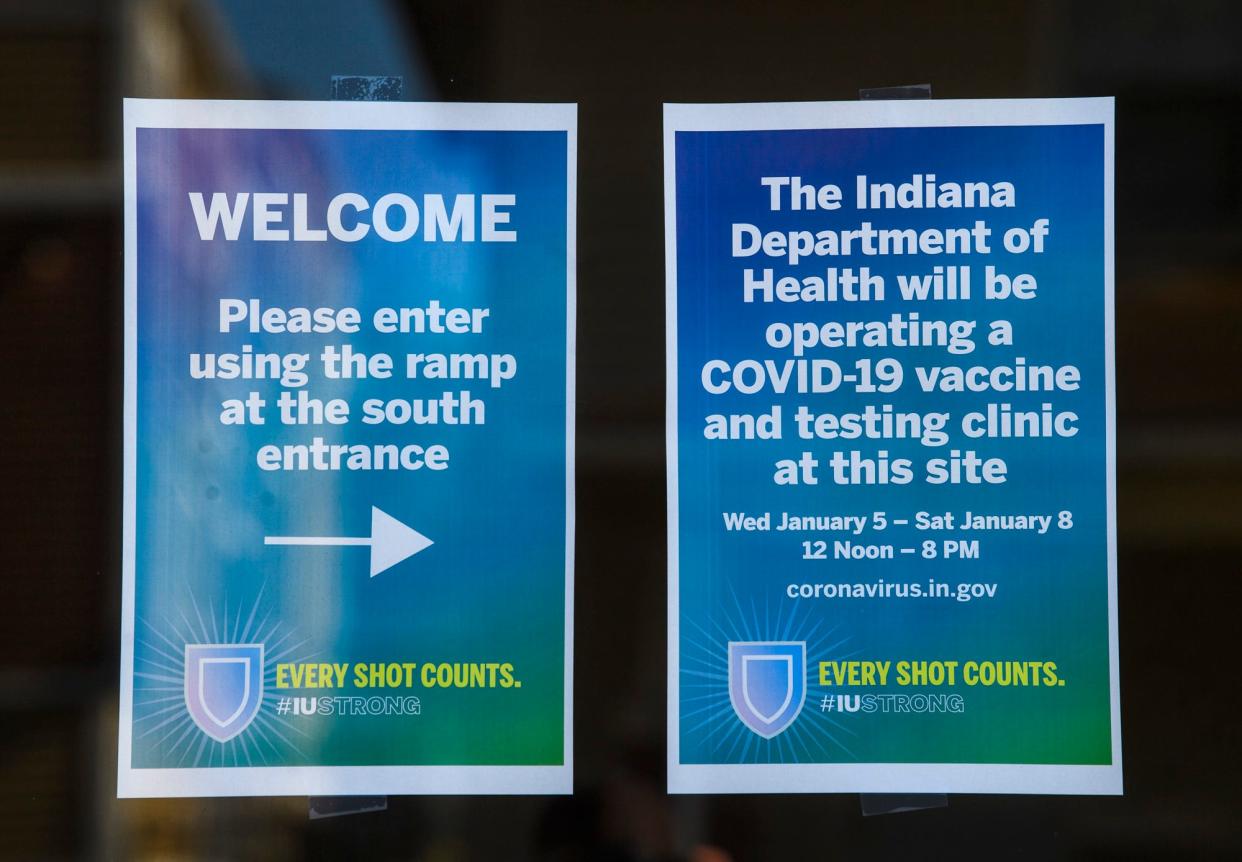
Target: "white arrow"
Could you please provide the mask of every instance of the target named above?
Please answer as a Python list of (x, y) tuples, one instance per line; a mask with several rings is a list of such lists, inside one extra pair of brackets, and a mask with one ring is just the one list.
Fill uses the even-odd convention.
[(265, 545), (336, 546), (370, 546), (370, 576), (373, 577), (432, 545), (433, 541), (373, 505), (371, 511), (371, 537), (273, 536), (267, 536), (264, 540)]

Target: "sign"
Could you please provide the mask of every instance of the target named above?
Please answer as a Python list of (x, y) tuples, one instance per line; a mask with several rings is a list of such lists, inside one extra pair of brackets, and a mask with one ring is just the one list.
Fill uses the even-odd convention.
[(123, 611), (118, 795), (133, 796), (322, 795), (430, 793), (564, 793), (571, 792), (574, 299), (576, 112), (574, 106), (375, 103), (129, 101), (125, 105), (126, 288)]
[(1113, 107), (1111, 99), (667, 106), (665, 116), (669, 548), (669, 785), (672, 792), (904, 792), (1121, 793), (1116, 591), (1113, 324)]

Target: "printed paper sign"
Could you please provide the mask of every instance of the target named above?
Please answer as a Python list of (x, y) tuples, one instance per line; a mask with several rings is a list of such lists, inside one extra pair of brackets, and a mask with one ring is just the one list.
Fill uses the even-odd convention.
[(910, 792), (1121, 793), (1121, 761), (1116, 613), (1113, 355), (1113, 106), (1109, 99), (667, 106), (665, 120), (668, 317), (669, 587), (669, 786), (673, 792)]
[(573, 106), (432, 104), (126, 101), (125, 111), (126, 314), (124, 576), (118, 794), (122, 796), (313, 795), (432, 793), (563, 793), (571, 791), (575, 114)]

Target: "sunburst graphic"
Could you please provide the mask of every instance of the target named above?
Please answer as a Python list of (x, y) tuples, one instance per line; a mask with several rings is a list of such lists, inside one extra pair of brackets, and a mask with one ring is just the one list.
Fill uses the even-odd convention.
[[(839, 626), (827, 627), (824, 619), (814, 619), (810, 613), (800, 614), (798, 602), (788, 612), (783, 602), (773, 618), (767, 598), (761, 612), (753, 597), (746, 608), (733, 588), (729, 583), (729, 604), (709, 618), (710, 630), (683, 613), (681, 617), (680, 682), (681, 733), (708, 739), (714, 763), (823, 763), (856, 758), (846, 742), (857, 733), (830, 715), (812, 707), (812, 658), (829, 655), (845, 658), (859, 654), (860, 650), (837, 652), (847, 646), (851, 638), (838, 634)], [(737, 716), (729, 699), (728, 644), (732, 641), (805, 641), (808, 658), (806, 672), (807, 704), (796, 720), (783, 732), (767, 740), (746, 727)]]
[[(297, 637), (296, 630), (271, 619), (271, 609), (262, 612), (264, 585), (247, 610), (241, 601), (231, 610), (227, 592), (218, 614), (213, 599), (207, 603), (206, 614), (192, 591), (187, 589), (188, 607), (179, 606), (157, 619), (141, 617), (136, 635), (134, 683), (134, 741), (157, 751), (164, 767), (254, 766), (285, 763), (292, 757), (306, 759), (302, 746), (310, 735), (276, 712), (275, 669), (278, 662), (304, 662), (313, 659), (317, 653), (304, 651), (310, 639)], [(265, 647), (263, 698), (258, 714), (244, 731), (222, 743), (202, 732), (191, 718), (185, 700), (185, 646), (189, 644), (233, 644), (262, 643)]]

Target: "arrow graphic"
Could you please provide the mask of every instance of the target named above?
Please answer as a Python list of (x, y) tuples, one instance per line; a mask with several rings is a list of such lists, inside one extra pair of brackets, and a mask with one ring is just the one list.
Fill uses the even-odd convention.
[(371, 537), (275, 536), (265, 536), (264, 545), (329, 546), (370, 546), (370, 576), (373, 577), (432, 545), (433, 541), (380, 509), (371, 506)]

